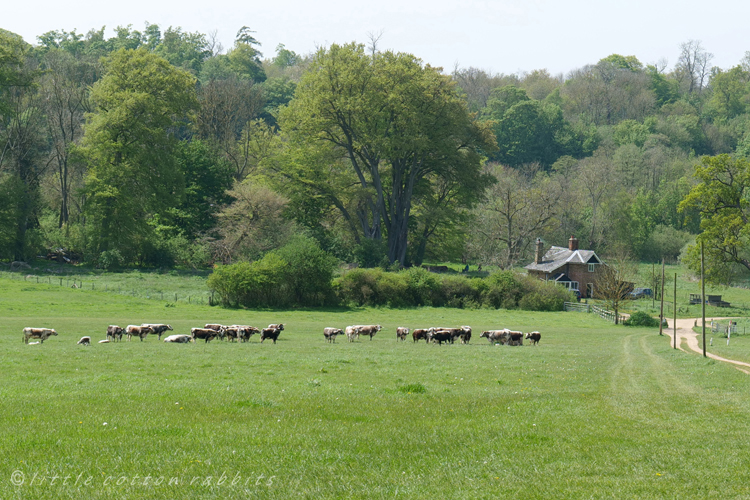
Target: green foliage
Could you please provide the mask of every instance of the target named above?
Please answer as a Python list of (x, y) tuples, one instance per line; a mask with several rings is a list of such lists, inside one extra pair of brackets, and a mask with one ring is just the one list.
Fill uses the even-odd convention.
[(626, 326), (647, 327), (659, 327), (659, 320), (653, 317), (645, 312), (641, 311), (637, 311), (628, 318), (622, 324)]
[(181, 70), (176, 69), (163, 59), (142, 49), (131, 51), (123, 49), (111, 55), (106, 64), (107, 73), (93, 88), (92, 97), (98, 109), (90, 117), (79, 153), (88, 163), (87, 189), (88, 197), (86, 209), (95, 247), (98, 252), (119, 248), (128, 261), (134, 261), (151, 231), (148, 221), (152, 214), (164, 213), (169, 207), (177, 204), (184, 192), (184, 178), (178, 167), (175, 154), (177, 143), (173, 133), (178, 120), (184, 118), (197, 107), (193, 77)]
[(546, 282), (531, 276), (525, 276), (522, 280), (521, 285), (523, 289), (522, 296), (518, 302), (519, 309), (531, 311), (563, 311), (565, 302), (571, 302), (575, 301), (575, 296), (565, 288), (552, 282)]
[(208, 287), (219, 294), (222, 303), (229, 306), (258, 307), (319, 306), (332, 299), (332, 276), (336, 261), (329, 255), (320, 249), (314, 240), (300, 236), (278, 251), (268, 253), (261, 259), (251, 263), (243, 262), (225, 266), (218, 266), (208, 279)]

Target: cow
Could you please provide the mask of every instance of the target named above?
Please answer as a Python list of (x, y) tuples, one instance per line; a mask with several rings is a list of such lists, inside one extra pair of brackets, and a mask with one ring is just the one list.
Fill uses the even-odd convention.
[(103, 339), (105, 340), (101, 340), (97, 343), (101, 344), (106, 343), (110, 343), (110, 340), (108, 339)]
[(409, 328), (403, 327), (397, 327), (397, 339), (403, 341), (404, 341), (407, 336), (409, 333)]
[(253, 326), (243, 325), (235, 325), (238, 329), (238, 340), (244, 342), (248, 342), (251, 336), (257, 333), (260, 333), (260, 329)]
[(356, 325), (355, 327), (357, 330), (357, 335), (369, 335), (371, 340), (376, 333), (382, 329), (382, 325)]
[(220, 324), (206, 324), (204, 327), (204, 328), (214, 330), (218, 332), (219, 331), (223, 328), (224, 328), (224, 326)]
[(448, 329), (434, 329), (431, 334), (432, 335), (428, 334), (428, 342), (437, 342), (440, 346), (444, 342), (449, 343), (447, 342), (452, 342), (452, 332)]
[(412, 333), (413, 340), (415, 343), (423, 339), (427, 341), (428, 335), (431, 335), (434, 331), (433, 327), (429, 329), (414, 329)]
[(207, 343), (220, 335), (216, 330), (204, 328), (191, 328), (191, 336), (194, 343), (199, 339), (204, 339), (206, 343)]
[(174, 335), (170, 335), (164, 338), (164, 342), (169, 343), (189, 343), (193, 340), (192, 336), (183, 334), (176, 334)]
[(535, 332), (530, 332), (525, 335), (525, 339), (530, 339), (532, 345), (536, 345), (538, 344), (541, 337), (541, 334), (537, 331), (533, 331)]
[(269, 328), (265, 328), (261, 330), (261, 334), (260, 338), (262, 344), (265, 339), (271, 339), (275, 345), (277, 339), (279, 335), (283, 329), (283, 323), (278, 325), (269, 325)]
[(116, 325), (109, 325), (107, 329), (107, 339), (114, 341), (116, 340), (121, 342), (124, 329)]
[(91, 346), (91, 337), (89, 336), (84, 336), (77, 342), (77, 345)]
[(454, 344), (455, 339), (460, 337), (464, 332), (462, 328), (455, 328), (437, 327), (433, 329), (435, 334), (440, 333), (441, 338), (443, 338), (442, 334), (446, 333), (450, 335), (447, 341)]
[(523, 345), (523, 339), (524, 335), (523, 332), (517, 331), (509, 331), (511, 338), (510, 343), (507, 345), (515, 346), (519, 346)]
[(225, 339), (230, 342), (233, 342), (239, 338), (239, 329), (235, 326), (222, 326), (220, 331), (219, 329), (220, 338)]
[(323, 332), (326, 341), (330, 343), (335, 343), (335, 337), (344, 333), (342, 329), (334, 328), (330, 327), (326, 327)]
[(359, 334), (359, 330), (358, 327), (354, 326), (347, 326), (345, 329), (345, 334), (346, 334), (349, 341), (350, 342), (354, 342), (355, 339), (358, 339)]
[(143, 324), (140, 326), (151, 328), (151, 333), (158, 335), (159, 340), (161, 340), (161, 335), (166, 331), (172, 331), (173, 329), (171, 325), (165, 324)]
[(510, 335), (510, 331), (506, 329), (501, 330), (495, 330), (483, 331), (480, 338), (487, 338), (491, 344), (499, 343), (505, 345), (509, 343), (511, 338)]
[(27, 327), (23, 329), (23, 339), (25, 344), (29, 344), (29, 339), (39, 339), (41, 344), (45, 340), (51, 336), (58, 336), (57, 332), (53, 329), (45, 328), (37, 328)]
[(140, 337), (141, 342), (149, 333), (153, 332), (151, 328), (146, 326), (128, 325), (125, 330), (127, 337), (128, 341), (131, 341), (131, 336), (136, 336)]
[(462, 344), (468, 344), (471, 338), (472, 332), (472, 330), (470, 326), (461, 326), (462, 332), (459, 336)]

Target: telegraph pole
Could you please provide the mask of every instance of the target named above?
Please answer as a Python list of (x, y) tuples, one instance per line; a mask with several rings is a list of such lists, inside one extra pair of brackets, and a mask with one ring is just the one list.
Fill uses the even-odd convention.
[(705, 296), (704, 255), (704, 245), (702, 240), (701, 242), (701, 292), (702, 314), (702, 324), (703, 356), (706, 357), (706, 333), (705, 304)]

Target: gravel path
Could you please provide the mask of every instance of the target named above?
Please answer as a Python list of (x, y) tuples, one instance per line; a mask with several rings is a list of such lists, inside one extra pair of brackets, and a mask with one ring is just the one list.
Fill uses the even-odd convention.
[[(677, 319), (677, 347), (681, 350), (685, 351), (682, 345), (683, 339), (687, 344), (688, 348), (702, 355), (703, 351), (699, 335), (692, 330), (694, 325), (702, 320), (699, 318)], [(727, 359), (711, 353), (707, 349), (706, 356), (715, 360), (733, 364), (739, 370), (750, 375), (750, 363)], [(674, 333), (674, 329), (665, 329), (664, 333), (670, 340), (670, 345), (674, 345), (673, 337)], [(730, 319), (728, 318), (712, 318), (715, 319)]]

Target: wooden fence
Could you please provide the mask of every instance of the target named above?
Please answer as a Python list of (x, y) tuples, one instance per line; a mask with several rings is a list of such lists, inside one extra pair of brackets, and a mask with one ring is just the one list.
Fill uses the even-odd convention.
[[(570, 311), (592, 313), (596, 314), (603, 319), (611, 322), (615, 322), (615, 313), (594, 305), (568, 302), (564, 302), (564, 311)], [(617, 314), (619, 324), (626, 318), (622, 315)]]

